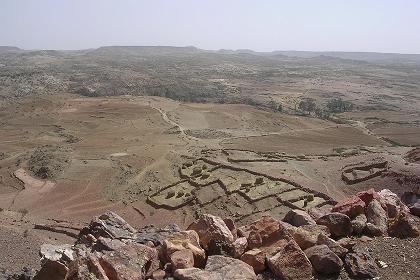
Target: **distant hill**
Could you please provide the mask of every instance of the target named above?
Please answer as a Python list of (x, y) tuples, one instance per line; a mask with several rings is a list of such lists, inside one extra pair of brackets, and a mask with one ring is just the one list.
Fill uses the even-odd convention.
[(0, 53), (13, 52), (21, 51), (21, 49), (17, 47), (13, 46), (0, 46)]
[(164, 55), (185, 54), (194, 54), (199, 53), (204, 51), (192, 46), (184, 47), (162, 46), (104, 46), (91, 51), (90, 53), (98, 54), (103, 55), (107, 54), (142, 55)]
[(280, 54), (293, 57), (310, 58), (321, 56), (335, 57), (337, 58), (355, 60), (360, 60), (369, 62), (380, 63), (420, 63), (420, 54), (409, 54), (387, 53), (365, 52), (323, 52), (301, 51), (274, 51), (273, 54)]

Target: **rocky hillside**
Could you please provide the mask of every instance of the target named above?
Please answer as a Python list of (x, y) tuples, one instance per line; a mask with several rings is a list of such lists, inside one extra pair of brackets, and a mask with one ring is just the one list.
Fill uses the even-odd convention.
[[(378, 192), (371, 189), (339, 202), (330, 209), (313, 208), (307, 211), (291, 210), (281, 222), (267, 215), (242, 227), (236, 227), (232, 219), (205, 214), (184, 230), (175, 225), (159, 228), (152, 226), (136, 229), (115, 213), (109, 211), (95, 218), (80, 231), (74, 244), (55, 245), (43, 244), (40, 251), (42, 268), (37, 272), (27, 269), (20, 275), (8, 276), (7, 279), (68, 280), (96, 279), (109, 280), (156, 279), (202, 280), (237, 279), (330, 279), (368, 278), (379, 277), (383, 279), (419, 279), (420, 273), (416, 268), (419, 260), (418, 252), (419, 236), (418, 221), (420, 197), (418, 193), (406, 193), (401, 201), (397, 195), (386, 189)], [(404, 269), (409, 278), (399, 273), (396, 267), (401, 265), (391, 251), (400, 254), (402, 249), (404, 256)], [(391, 250), (377, 248), (391, 246)]]

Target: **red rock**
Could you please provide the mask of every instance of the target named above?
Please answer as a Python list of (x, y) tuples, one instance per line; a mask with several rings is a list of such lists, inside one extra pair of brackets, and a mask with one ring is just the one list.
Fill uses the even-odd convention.
[(362, 191), (356, 194), (356, 196), (358, 196), (367, 206), (373, 199), (377, 199), (378, 197), (378, 195), (376, 191), (372, 188), (366, 191)]
[[(254, 236), (261, 236), (261, 246), (267, 246), (281, 239), (291, 240), (292, 238), (285, 228), (281, 224), (280, 222), (273, 218), (268, 216), (265, 216), (245, 226), (238, 228), (238, 235), (242, 237), (246, 237), (249, 244), (249, 238), (251, 233), (251, 239), (254, 240)], [(254, 242), (257, 244), (260, 242)]]
[(315, 220), (306, 212), (302, 210), (294, 209), (288, 212), (284, 218), (283, 221), (297, 227), (305, 225), (312, 225), (316, 224)]
[(249, 265), (254, 268), (255, 273), (258, 273), (264, 271), (266, 267), (265, 262), (266, 257), (266, 253), (258, 248), (253, 249), (246, 252), (241, 256), (241, 260)]
[(252, 230), (249, 234), (247, 239), (248, 245), (248, 246), (250, 249), (257, 248), (262, 246), (262, 238), (259, 232)]
[(190, 268), (194, 267), (194, 258), (193, 253), (190, 251), (192, 250), (184, 249), (183, 250), (177, 251), (173, 253), (170, 257), (170, 261), (173, 271), (177, 269), (181, 269)]
[(350, 217), (351, 218), (353, 218), (360, 214), (363, 214), (366, 205), (364, 201), (362, 200), (357, 196), (353, 196), (351, 197), (346, 199), (339, 202), (332, 208), (332, 212), (338, 212), (346, 215)]
[(306, 255), (312, 264), (314, 268), (318, 273), (325, 274), (339, 274), (343, 266), (343, 263), (339, 257), (330, 250), (328, 246), (324, 245), (317, 245), (309, 248), (304, 251)]
[(279, 248), (279, 252), (273, 256), (267, 259), (267, 263), (270, 269), (274, 274), (282, 279), (312, 279), (312, 266), (310, 262), (303, 252), (295, 242), (292, 239), (283, 246)]
[(212, 239), (224, 241), (227, 243), (233, 243), (234, 237), (232, 233), (223, 220), (219, 217), (207, 214), (204, 214), (198, 221), (191, 224), (188, 228), (188, 230), (193, 230), (198, 233), (201, 246), (206, 250), (208, 245), (208, 242)]

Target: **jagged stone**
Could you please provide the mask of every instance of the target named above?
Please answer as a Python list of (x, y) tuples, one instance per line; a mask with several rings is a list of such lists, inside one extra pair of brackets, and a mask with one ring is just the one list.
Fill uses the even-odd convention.
[(261, 246), (267, 246), (281, 239), (291, 240), (292, 238), (285, 227), (278, 221), (269, 216), (265, 216), (245, 226), (238, 228), (238, 235), (242, 237), (246, 237), (249, 243), (250, 234), (254, 235), (258, 234), (261, 238)]
[(188, 228), (188, 230), (195, 230), (198, 234), (201, 246), (206, 250), (208, 246), (208, 242), (212, 239), (224, 241), (228, 243), (233, 243), (234, 237), (232, 233), (223, 220), (219, 217), (207, 214), (204, 214), (198, 221), (191, 224)]
[(81, 230), (80, 235), (84, 235), (91, 234), (96, 238), (102, 237), (114, 239), (132, 239), (136, 231), (132, 226), (128, 224), (125, 220), (116, 214), (111, 211), (108, 211), (103, 214), (99, 216), (94, 218), (87, 227)]
[(170, 261), (173, 271), (180, 269), (190, 268), (194, 267), (194, 256), (191, 250), (186, 249), (182, 249), (184, 250), (177, 251), (173, 253), (170, 257)]
[(174, 272), (174, 277), (179, 280), (221, 280), (225, 279), (240, 280), (256, 280), (257, 278), (251, 266), (239, 260), (227, 257), (221, 256), (209, 256), (206, 266), (204, 270), (196, 268), (183, 269), (179, 269)]
[(194, 231), (190, 230), (186, 231), (176, 232), (166, 237), (166, 238), (163, 242), (162, 251), (166, 262), (170, 262), (170, 257), (174, 252), (186, 249), (190, 250), (193, 254), (194, 258), (194, 266), (202, 267), (205, 263), (206, 255), (204, 249), (200, 247), (199, 240), (199, 235)]
[(415, 223), (405, 212), (400, 212), (397, 217), (391, 220), (390, 221), (388, 231), (389, 235), (394, 237), (403, 238), (413, 237), (414, 238), (419, 236), (420, 232)]
[(101, 266), (107, 276), (112, 280), (114, 279), (119, 280), (145, 279), (147, 277), (151, 277), (152, 273), (158, 269), (159, 269), (160, 264), (157, 250), (142, 244), (134, 243), (130, 243), (121, 247), (116, 251), (106, 251), (98, 257)]
[(304, 251), (306, 255), (312, 264), (314, 268), (318, 273), (325, 274), (338, 274), (341, 270), (343, 266), (343, 263), (340, 258), (325, 245), (317, 245), (307, 249)]
[(68, 244), (60, 245), (43, 244), (40, 251), (41, 259), (41, 267), (40, 271), (36, 274), (36, 279), (43, 280), (60, 280), (64, 279), (69, 270), (68, 266), (74, 259), (74, 251), (71, 245)]
[(251, 249), (261, 247), (263, 241), (261, 235), (258, 231), (256, 231), (253, 230), (249, 232), (247, 240), (248, 244), (248, 247)]
[(305, 230), (310, 231), (316, 234), (323, 234), (327, 236), (330, 236), (331, 234), (327, 226), (323, 225), (320, 225), (317, 224), (313, 225), (306, 225), (299, 227)]
[(384, 189), (379, 192), (378, 193), (384, 203), (385, 203), (387, 211), (387, 214), (389, 218), (395, 218), (399, 213), (401, 211), (408, 213), (409, 212), (409, 208), (405, 205), (402, 203), (397, 194), (394, 193), (388, 189)]
[(321, 208), (317, 207), (313, 207), (308, 210), (308, 214), (316, 221), (317, 220), (323, 216), (327, 214), (331, 213), (332, 207), (330, 208), (323, 207)]
[(348, 249), (347, 249), (343, 247), (338, 243), (334, 240), (323, 234), (319, 234), (318, 237), (317, 241), (317, 245), (325, 245), (340, 258), (344, 258), (347, 253), (348, 253)]
[(297, 227), (294, 229), (289, 231), (295, 241), (299, 246), (302, 250), (304, 250), (313, 246), (316, 245), (319, 233), (317, 232), (309, 231), (299, 227)]
[(351, 221), (351, 223), (353, 231), (354, 234), (358, 234), (359, 235), (363, 233), (366, 227), (367, 219), (366, 215), (364, 214), (360, 214)]
[(267, 259), (267, 264), (270, 269), (274, 274), (282, 279), (312, 279), (312, 266), (310, 262), (304, 253), (296, 243), (296, 242), (292, 240), (287, 242), (284, 246), (280, 247), (278, 253)]
[(110, 280), (103, 269), (99, 262), (98, 258), (94, 254), (88, 253), (82, 256), (78, 256), (69, 266), (69, 270), (65, 280), (83, 280), (87, 279), (94, 280)]
[(114, 251), (119, 249), (120, 247), (125, 245), (125, 243), (118, 239), (113, 239), (101, 237), (99, 237), (93, 247), (95, 251), (104, 251), (102, 250), (110, 251)]
[(366, 205), (364, 201), (357, 196), (353, 196), (351, 197), (346, 199), (339, 202), (332, 208), (332, 212), (338, 212), (346, 215), (352, 218), (356, 217), (356, 216), (364, 213), (364, 210)]
[(222, 279), (243, 280), (256, 280), (256, 275), (252, 267), (240, 260), (223, 256), (209, 256), (204, 270), (211, 272), (213, 274), (218, 274), (222, 276)]
[(297, 227), (305, 225), (312, 225), (316, 224), (315, 220), (306, 212), (302, 210), (294, 209), (288, 212), (283, 219), (283, 221)]
[(364, 205), (368, 205), (373, 199), (377, 199), (378, 197), (378, 193), (372, 188), (365, 191), (358, 192), (356, 195), (358, 197), (366, 204)]
[(367, 222), (366, 227), (366, 232), (371, 235), (374, 236), (379, 236), (384, 235), (387, 231), (387, 223), (388, 221), (387, 214), (380, 204), (377, 200), (372, 200), (368, 205), (366, 211)]
[(355, 248), (356, 242), (356, 241), (351, 238), (342, 238), (337, 241), (338, 244), (344, 248), (345, 248), (349, 251), (353, 251), (354, 246)]
[(352, 230), (350, 218), (346, 215), (341, 213), (335, 212), (322, 216), (321, 218), (317, 220), (317, 224), (323, 225), (327, 226), (331, 233), (332, 234), (337, 237), (343, 237), (348, 236), (351, 234)]
[(237, 238), (237, 230), (236, 226), (234, 222), (231, 218), (224, 218), (223, 220), (231, 232), (234, 238), (235, 241)]
[(266, 252), (262, 251), (261, 249), (255, 248), (246, 252), (241, 256), (241, 260), (249, 265), (254, 269), (255, 273), (258, 273), (265, 270), (266, 267), (265, 262), (266, 256)]
[(139, 243), (146, 245), (151, 243), (149, 242), (152, 242), (154, 246), (159, 246), (163, 244), (163, 240), (169, 235), (173, 233), (181, 231), (178, 225), (174, 224), (172, 224), (162, 228), (156, 228), (155, 226), (151, 225), (145, 227), (141, 229), (135, 234), (134, 238), (138, 244)]
[(239, 237), (241, 238), (237, 238), (232, 244), (233, 250), (233, 257), (236, 258), (240, 258), (240, 257), (246, 250), (248, 246), (247, 239), (244, 237)]
[(234, 252), (233, 243), (227, 243), (226, 241), (211, 239), (208, 243), (207, 254), (210, 255), (216, 255), (233, 256)]
[(360, 278), (371, 278), (376, 277), (378, 268), (373, 258), (366, 252), (357, 252), (353, 253), (346, 254), (345, 263), (345, 268), (351, 277)]

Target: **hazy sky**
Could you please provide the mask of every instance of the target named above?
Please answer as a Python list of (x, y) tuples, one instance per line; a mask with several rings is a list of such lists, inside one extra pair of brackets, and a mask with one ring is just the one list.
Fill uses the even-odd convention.
[(106, 45), (151, 45), (194, 46), (206, 49), (233, 49), (244, 48), (265, 51), (277, 50), (362, 51), (420, 53), (420, 0), (412, 0), (253, 0), (124, 0), (0, 0), (0, 45), (12, 45), (27, 49), (70, 49), (93, 48)]

